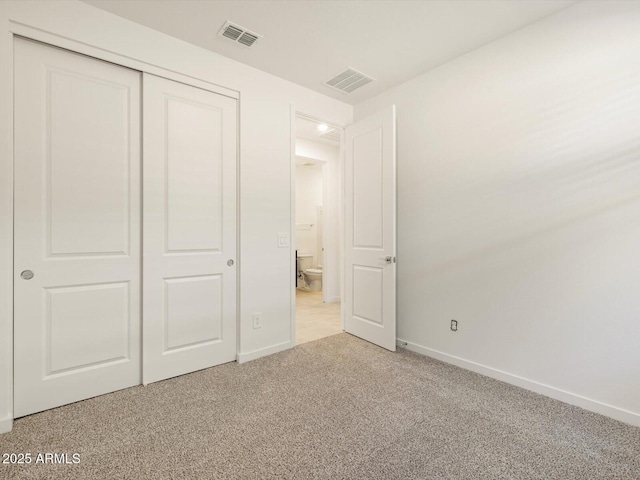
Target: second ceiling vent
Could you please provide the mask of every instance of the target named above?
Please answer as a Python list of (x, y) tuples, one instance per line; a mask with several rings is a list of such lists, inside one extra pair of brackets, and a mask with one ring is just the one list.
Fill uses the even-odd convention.
[(227, 20), (219, 32), (219, 35), (241, 44), (250, 48), (262, 36), (245, 28), (233, 23)]
[(325, 82), (325, 85), (345, 93), (350, 93), (359, 88), (373, 81), (374, 79), (350, 67), (348, 69), (329, 80)]

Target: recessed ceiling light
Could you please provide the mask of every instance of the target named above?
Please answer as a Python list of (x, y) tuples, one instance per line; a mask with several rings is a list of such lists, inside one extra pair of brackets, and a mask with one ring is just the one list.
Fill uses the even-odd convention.
[(317, 129), (321, 132), (325, 132), (329, 129), (328, 125), (324, 124), (319, 124), (317, 127)]

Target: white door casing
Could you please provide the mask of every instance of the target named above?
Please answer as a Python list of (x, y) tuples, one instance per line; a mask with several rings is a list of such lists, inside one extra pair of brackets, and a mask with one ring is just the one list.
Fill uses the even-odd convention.
[[(141, 380), (140, 347), (140, 73), (125, 68), (27, 40), (15, 39), (15, 184), (14, 319), (14, 417), (21, 416), (138, 384)], [(20, 276), (27, 269), (35, 276), (27, 280)]]
[(345, 294), (344, 302), (345, 316), (345, 331), (392, 351), (396, 349), (396, 163), (395, 105), (346, 127), (345, 134)]
[(145, 384), (235, 360), (236, 356), (236, 183), (237, 149), (237, 108), (236, 99), (145, 73), (143, 102), (144, 108), (143, 157), (144, 175), (143, 278), (143, 380)]

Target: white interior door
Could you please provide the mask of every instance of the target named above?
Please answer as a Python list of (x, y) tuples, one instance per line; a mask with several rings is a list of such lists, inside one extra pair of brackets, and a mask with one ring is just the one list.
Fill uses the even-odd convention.
[(395, 107), (393, 106), (346, 127), (345, 135), (345, 213), (346, 237), (345, 260), (346, 267), (344, 309), (346, 331), (394, 352), (396, 348), (396, 198)]
[(140, 73), (27, 40), (17, 39), (15, 45), (15, 168), (14, 376), (15, 398), (14, 416), (18, 417), (138, 384), (141, 380), (140, 335)]
[(236, 204), (237, 126), (236, 100), (222, 95), (144, 73), (144, 161), (143, 326), (143, 380), (145, 384), (235, 360), (236, 350)]

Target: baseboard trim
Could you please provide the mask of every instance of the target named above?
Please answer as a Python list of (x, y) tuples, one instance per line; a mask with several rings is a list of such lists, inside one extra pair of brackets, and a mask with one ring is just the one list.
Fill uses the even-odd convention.
[(635, 426), (640, 426), (640, 414), (604, 403), (554, 387), (497, 369), (410, 342), (398, 338), (396, 343), (399, 347), (475, 372), (555, 399), (614, 419)]
[(277, 353), (286, 350), (293, 348), (295, 346), (295, 342), (291, 341), (287, 341), (282, 343), (260, 349), (245, 353), (239, 353), (237, 356), (237, 362), (240, 364), (255, 360), (259, 358)]
[(2, 418), (4, 419), (0, 419), (0, 434), (11, 432), (13, 424), (13, 419), (11, 418)]

